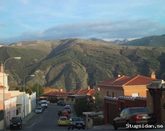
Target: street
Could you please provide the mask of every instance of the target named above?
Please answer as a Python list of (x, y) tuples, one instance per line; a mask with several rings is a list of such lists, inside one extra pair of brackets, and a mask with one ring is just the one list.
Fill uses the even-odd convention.
[[(58, 115), (57, 114), (58, 111), (64, 107), (58, 106), (55, 104), (49, 104), (48, 108), (41, 114), (35, 114), (32, 119), (31, 119), (24, 125), (22, 130), (25, 131), (56, 131), (54, 130), (60, 131), (64, 131), (68, 130), (67, 127), (59, 127), (57, 124)], [(93, 128), (95, 129), (90, 129), (90, 131), (100, 130), (101, 129)], [(103, 130), (107, 131), (110, 129), (105, 129)], [(77, 130), (79, 129), (75, 129), (73, 130)]]
[[(23, 124), (23, 129), (20, 131), (66, 131), (68, 130), (67, 127), (59, 127), (57, 124), (58, 115), (57, 114), (58, 111), (64, 107), (57, 106), (56, 104), (49, 104), (48, 108), (41, 114), (34, 114), (32, 118), (27, 121), (27, 122)], [(87, 130), (88, 131), (107, 131), (114, 130), (112, 126), (96, 126), (91, 129), (86, 129), (83, 131)], [(163, 129), (161, 129), (153, 129), (153, 131), (159, 131)], [(124, 131), (129, 129), (120, 129), (118, 130), (122, 130)], [(145, 129), (145, 131), (148, 131), (152, 129), (150, 129)], [(75, 131), (79, 129), (74, 129)], [(139, 131), (143, 131), (142, 129)]]
[(23, 128), (24, 131), (47, 131), (62, 130), (67, 130), (67, 127), (60, 127), (57, 125), (57, 121), (58, 117), (57, 112), (61, 109), (63, 108), (55, 105), (57, 104), (49, 104), (48, 108), (41, 114), (35, 114), (35, 115), (34, 119), (32, 119), (27, 123), (26, 124)]

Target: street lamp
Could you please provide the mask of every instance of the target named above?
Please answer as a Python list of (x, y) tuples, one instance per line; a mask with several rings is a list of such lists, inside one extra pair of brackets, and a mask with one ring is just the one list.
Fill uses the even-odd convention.
[(8, 61), (13, 59), (18, 60), (22, 59), (20, 58), (22, 57), (9, 57), (8, 59), (4, 60), (3, 65), (3, 106), (4, 114), (3, 112), (4, 126), (4, 130), (6, 130), (6, 121), (5, 116), (6, 118), (5, 113), (5, 78), (4, 80), (5, 74), (4, 76), (5, 71), (5, 67)]
[(24, 77), (23, 83), (23, 87), (24, 97), (24, 116), (25, 118), (25, 114), (26, 108), (25, 109), (26, 104), (25, 101), (26, 103), (25, 98), (25, 96), (26, 92), (25, 94), (26, 83), (26, 79), (29, 77), (34, 77), (35, 75), (33, 73), (32, 75), (28, 75)]

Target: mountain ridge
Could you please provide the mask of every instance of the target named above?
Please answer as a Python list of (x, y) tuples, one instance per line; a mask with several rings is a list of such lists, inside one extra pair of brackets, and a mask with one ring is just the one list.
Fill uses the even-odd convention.
[(26, 79), (28, 84), (37, 83), (43, 86), (49, 86), (57, 88), (63, 88), (68, 90), (72, 89), (87, 88), (89, 84), (92, 87), (96, 85), (100, 81), (107, 79), (112, 78), (118, 75), (130, 75), (140, 74), (150, 76), (151, 72), (155, 71), (160, 78), (164, 78), (165, 72), (164, 68), (165, 48), (163, 47), (138, 46), (118, 45), (108, 42), (94, 40), (74, 39), (64, 39), (66, 40), (50, 41), (35, 41), (24, 44), (24, 42), (21, 44), (12, 45), (0, 48), (0, 60), (3, 61), (9, 57), (17, 56), (21, 56), (22, 60), (18, 62), (13, 60), (9, 62), (6, 68), (6, 71), (15, 78), (14, 73), (18, 75), (20, 81), (23, 81), (24, 76), (30, 75), (35, 73), (37, 75), (33, 78)]
[(145, 37), (138, 39), (137, 39), (130, 41), (126, 42), (125, 44), (129, 45), (140, 46), (163, 46), (164, 48), (165, 44), (165, 34), (163, 35), (151, 36)]

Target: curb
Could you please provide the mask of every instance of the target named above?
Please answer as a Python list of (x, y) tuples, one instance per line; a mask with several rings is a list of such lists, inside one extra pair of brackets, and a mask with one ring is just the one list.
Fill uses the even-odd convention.
[(98, 129), (98, 130), (102, 129), (103, 130), (112, 130), (113, 128), (113, 126), (111, 125), (101, 125), (99, 126), (93, 126), (93, 129)]

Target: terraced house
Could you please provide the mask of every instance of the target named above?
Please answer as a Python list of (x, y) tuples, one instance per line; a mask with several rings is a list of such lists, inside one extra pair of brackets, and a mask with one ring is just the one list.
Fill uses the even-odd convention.
[[(9, 90), (8, 79), (8, 74), (5, 73), (3, 67), (3, 65), (0, 65), (0, 130), (4, 128), (4, 125), (8, 126), (12, 117), (18, 116), (22, 117), (22, 118), (26, 116), (35, 108), (36, 100), (36, 93), (32, 93), (31, 95), (27, 94), (24, 92), (20, 92), (19, 90), (15, 90), (11, 91)], [(3, 114), (3, 110), (4, 112), (6, 114)], [(4, 123), (5, 121), (5, 125)]]
[(118, 96), (139, 96), (146, 97), (147, 85), (151, 83), (153, 79), (154, 81), (156, 78), (154, 72), (153, 74), (152, 72), (151, 77), (148, 77), (140, 75), (132, 76), (133, 77), (127, 76), (120, 76), (116, 78), (112, 79), (106, 80), (98, 84), (97, 87), (100, 88), (100, 94), (103, 96), (120, 97)]

